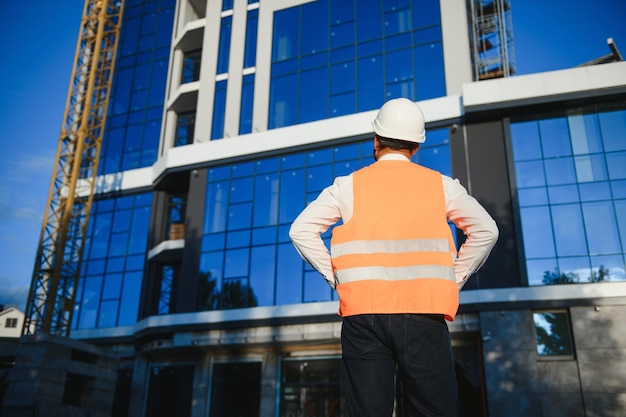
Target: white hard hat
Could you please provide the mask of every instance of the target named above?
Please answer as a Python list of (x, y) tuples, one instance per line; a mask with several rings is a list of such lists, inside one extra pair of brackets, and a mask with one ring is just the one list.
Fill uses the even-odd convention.
[(405, 98), (398, 98), (387, 101), (380, 109), (373, 123), (374, 132), (379, 136), (387, 138), (400, 140), (417, 143), (424, 143), (425, 139), (425, 121), (423, 113), (417, 104)]

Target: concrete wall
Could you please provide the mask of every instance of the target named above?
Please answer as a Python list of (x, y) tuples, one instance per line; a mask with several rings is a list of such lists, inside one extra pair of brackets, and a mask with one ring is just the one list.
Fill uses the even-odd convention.
[(13, 358), (14, 364), (3, 381), (4, 388), (0, 402), (0, 415), (16, 417), (56, 417), (61, 416), (84, 417), (110, 417), (112, 408), (117, 375), (118, 357), (108, 349), (99, 347), (80, 341), (49, 335), (24, 336), (18, 344), (0, 345), (0, 356), (6, 359), (9, 355)]
[(626, 409), (626, 336), (623, 331), (623, 324), (626, 317), (626, 306), (622, 305), (596, 307), (588, 306), (570, 308), (574, 348), (574, 357), (570, 359), (548, 359), (537, 355), (532, 310), (509, 310), (481, 312), (480, 317), (489, 416), (526, 417), (614, 417), (623, 416)]
[(623, 329), (626, 318), (626, 305), (605, 305), (598, 306), (575, 307), (571, 309), (571, 316), (574, 338), (585, 407), (588, 417), (617, 417), (626, 415), (626, 334)]

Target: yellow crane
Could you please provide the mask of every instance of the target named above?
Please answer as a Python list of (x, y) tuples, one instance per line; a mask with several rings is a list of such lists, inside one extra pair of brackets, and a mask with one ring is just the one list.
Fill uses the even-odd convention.
[(49, 192), (27, 303), (22, 334), (52, 334), (67, 337), (69, 336), (88, 222), (92, 204), (114, 68), (123, 9), (123, 0), (85, 0), (83, 13), (60, 137)]

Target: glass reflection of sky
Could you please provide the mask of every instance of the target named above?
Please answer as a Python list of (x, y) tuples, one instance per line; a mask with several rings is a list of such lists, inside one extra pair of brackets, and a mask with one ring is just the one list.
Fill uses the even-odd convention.
[(537, 312), (533, 313), (533, 319), (535, 328), (537, 347), (537, 353), (541, 356), (570, 356), (573, 352), (568, 314), (564, 311), (557, 311), (553, 312)]

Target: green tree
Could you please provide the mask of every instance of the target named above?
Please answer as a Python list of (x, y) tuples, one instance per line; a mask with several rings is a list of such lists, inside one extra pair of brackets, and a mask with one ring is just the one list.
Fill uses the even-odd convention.
[(199, 310), (216, 310), (218, 307), (218, 302), (220, 295), (217, 289), (217, 281), (215, 278), (211, 278), (211, 273), (200, 271), (199, 275), (198, 284), (197, 302)]
[(545, 271), (543, 278), (543, 283), (547, 285), (566, 284), (571, 284), (579, 282), (579, 275), (573, 272), (561, 273), (556, 267), (553, 272), (549, 271)]
[(199, 273), (197, 302), (199, 310), (211, 310), (253, 307), (258, 306), (258, 301), (251, 288), (242, 284), (242, 280), (227, 280), (223, 282), (221, 292), (218, 288), (217, 278), (211, 278), (210, 272), (201, 272)]
[(222, 288), (220, 309), (225, 309), (249, 307), (254, 307), (258, 305), (258, 301), (251, 288), (243, 285), (241, 280), (235, 280), (231, 281), (225, 281)]

